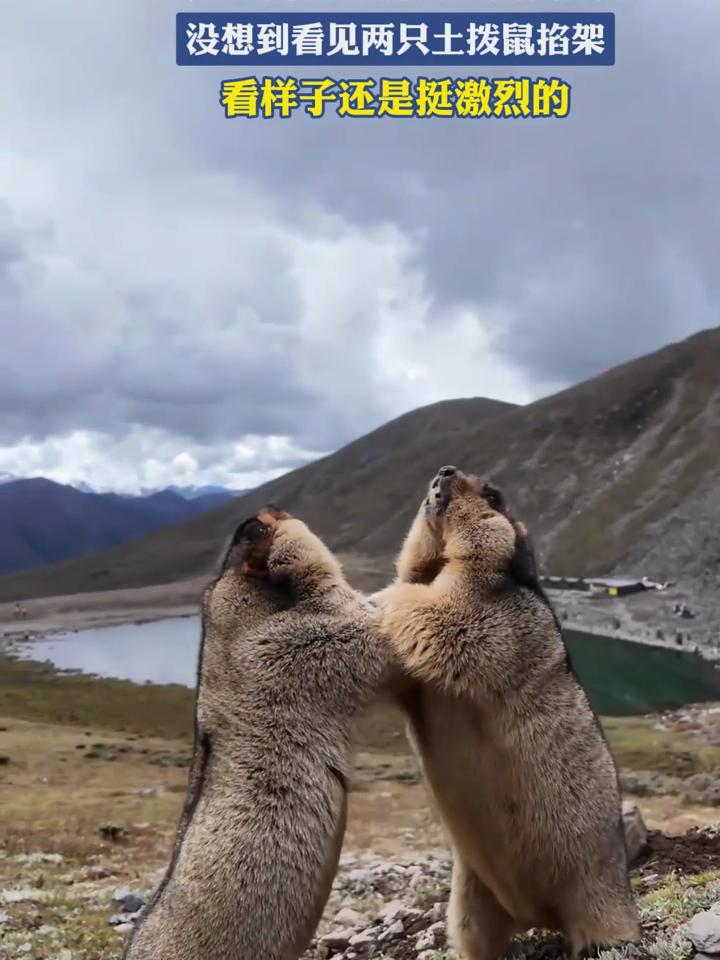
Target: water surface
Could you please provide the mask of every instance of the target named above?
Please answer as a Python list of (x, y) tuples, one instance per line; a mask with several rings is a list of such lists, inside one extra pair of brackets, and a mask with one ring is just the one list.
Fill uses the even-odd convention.
[[(595, 710), (607, 716), (643, 713), (693, 702), (720, 701), (720, 672), (710, 664), (689, 654), (566, 630), (565, 635), (574, 668), (585, 686)], [(200, 634), (199, 617), (163, 620), (139, 625), (125, 625), (86, 630), (35, 641), (26, 647), (26, 655), (38, 660), (49, 659), (57, 668), (78, 670), (99, 675), (160, 684), (177, 683), (193, 687), (196, 679), (196, 663)]]

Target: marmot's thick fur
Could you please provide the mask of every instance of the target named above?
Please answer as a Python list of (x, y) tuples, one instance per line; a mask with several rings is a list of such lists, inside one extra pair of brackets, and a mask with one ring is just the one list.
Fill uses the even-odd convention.
[(383, 680), (386, 658), (369, 601), (348, 586), (339, 564), (322, 542), (300, 521), (269, 507), (238, 528), (218, 579), (207, 589), (203, 601), (203, 640), (199, 665), (195, 745), (188, 795), (168, 872), (126, 948), (126, 960), (296, 960), (306, 949), (321, 916), (337, 866), (345, 824), (349, 742), (354, 718)]
[(559, 930), (568, 937), (575, 953), (593, 944), (629, 941), (638, 938), (637, 916), (628, 885), (627, 862), (616, 769), (597, 719), (571, 667), (558, 622), (538, 583), (533, 555), (525, 529), (508, 515), (501, 492), (486, 483), (446, 466), (435, 479), (397, 559), (398, 580), (375, 597), (384, 612), (382, 624), (401, 663), (416, 681), (401, 696), (427, 779), (452, 840), (456, 856), (449, 909), (449, 930), (456, 946), (470, 960), (490, 960), (504, 952), (512, 935), (534, 926)]

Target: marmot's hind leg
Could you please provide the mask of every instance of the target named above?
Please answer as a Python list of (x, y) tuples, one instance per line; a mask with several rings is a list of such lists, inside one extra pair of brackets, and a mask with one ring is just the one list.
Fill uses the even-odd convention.
[(563, 927), (571, 946), (573, 958), (593, 956), (600, 950), (612, 947), (619, 947), (638, 940), (640, 936), (640, 932), (636, 909), (630, 897), (624, 897), (624, 891), (608, 891), (605, 896), (596, 894), (593, 901), (588, 895), (586, 903), (568, 903), (563, 920)]
[(506, 952), (511, 939), (517, 928), (513, 919), (500, 904), (492, 893), (479, 879), (476, 874), (460, 860), (456, 858), (453, 869), (450, 900), (448, 908), (448, 926), (450, 941), (465, 960), (495, 960)]

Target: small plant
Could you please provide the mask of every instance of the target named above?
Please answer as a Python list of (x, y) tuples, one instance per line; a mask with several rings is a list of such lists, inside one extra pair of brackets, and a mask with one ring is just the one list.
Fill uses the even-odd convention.
[(637, 944), (628, 944), (622, 947), (615, 947), (600, 951), (596, 956), (595, 960), (633, 960), (639, 955), (640, 950)]
[(657, 960), (684, 960), (692, 954), (693, 950), (691, 943), (679, 934), (677, 934), (670, 939), (657, 941), (647, 945), (647, 952)]

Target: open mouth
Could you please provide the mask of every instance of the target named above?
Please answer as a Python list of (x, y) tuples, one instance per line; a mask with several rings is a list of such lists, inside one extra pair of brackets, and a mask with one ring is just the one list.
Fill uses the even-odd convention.
[(429, 517), (436, 518), (443, 514), (451, 501), (458, 473), (454, 467), (443, 467), (433, 480), (426, 502), (426, 512)]

